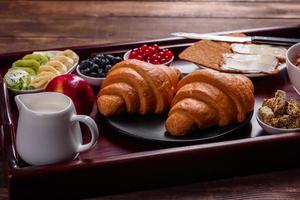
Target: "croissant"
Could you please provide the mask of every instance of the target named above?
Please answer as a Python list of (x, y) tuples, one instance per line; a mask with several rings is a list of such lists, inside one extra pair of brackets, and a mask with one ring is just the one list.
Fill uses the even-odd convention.
[(236, 121), (240, 122), (244, 121), (248, 113), (253, 110), (254, 104), (254, 88), (252, 82), (246, 77), (242, 75), (228, 74), (219, 72), (212, 70), (199, 70), (193, 72), (182, 79), (178, 84), (176, 94), (172, 102), (171, 110), (169, 112), (165, 125), (168, 132), (172, 135), (177, 136), (186, 134), (197, 128), (204, 129), (214, 125), (225, 126), (230, 124)]
[(134, 59), (120, 62), (112, 67), (102, 85), (102, 87), (98, 95), (97, 100), (98, 109), (101, 114), (105, 116), (109, 116), (124, 113), (135, 113), (142, 114), (161, 113), (166, 111), (169, 109), (176, 90), (176, 86), (180, 78), (180, 70), (162, 65), (155, 65)]

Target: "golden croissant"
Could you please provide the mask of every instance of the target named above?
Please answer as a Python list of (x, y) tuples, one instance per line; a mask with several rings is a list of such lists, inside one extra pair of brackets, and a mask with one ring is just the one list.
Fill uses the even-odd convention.
[(135, 113), (142, 114), (161, 113), (169, 110), (173, 98), (176, 90), (176, 86), (180, 77), (180, 73), (178, 69), (161, 65), (155, 65), (137, 60), (126, 60), (114, 65), (103, 82), (102, 87), (98, 95), (97, 100), (98, 109), (101, 114), (105, 116), (109, 116), (124, 113)]
[(178, 84), (176, 94), (172, 102), (172, 106), (165, 124), (167, 130), (170, 134), (175, 136), (180, 135), (184, 135), (197, 128), (204, 129), (214, 125), (225, 126), (237, 121), (240, 122), (244, 121), (248, 113), (252, 111), (254, 106), (254, 88), (252, 82), (246, 77), (242, 75), (228, 74), (219, 72), (212, 70), (200, 70), (193, 72), (182, 79)]

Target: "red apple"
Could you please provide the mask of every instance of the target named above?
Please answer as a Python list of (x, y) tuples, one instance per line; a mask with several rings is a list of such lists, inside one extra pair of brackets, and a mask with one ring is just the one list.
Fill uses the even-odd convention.
[(49, 82), (45, 90), (45, 91), (50, 92), (59, 92), (64, 94), (70, 97), (72, 100), (75, 106), (76, 110), (78, 114), (83, 114), (88, 115), (91, 113), (94, 103), (94, 94), (92, 89), (88, 82), (76, 75), (72, 74), (64, 74), (66, 75), (61, 75), (56, 77)]

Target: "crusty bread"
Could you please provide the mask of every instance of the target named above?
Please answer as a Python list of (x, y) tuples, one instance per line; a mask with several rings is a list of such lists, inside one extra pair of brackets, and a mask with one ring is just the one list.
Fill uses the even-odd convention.
[(97, 103), (99, 112), (105, 116), (109, 116), (124, 113), (136, 113), (140, 114), (161, 113), (166, 111), (169, 109), (176, 90), (176, 86), (181, 74), (178, 69), (161, 65), (155, 65), (137, 60), (127, 60), (119, 63), (112, 67), (102, 85), (102, 88), (98, 95)]
[(165, 125), (168, 132), (173, 135), (184, 135), (196, 128), (204, 129), (213, 125), (226, 126), (236, 121), (240, 122), (244, 121), (248, 113), (253, 110), (254, 104), (254, 88), (252, 82), (246, 77), (242, 75), (228, 74), (219, 72), (212, 70), (200, 70), (193, 72), (182, 79), (177, 86), (177, 92), (172, 102), (172, 106)]

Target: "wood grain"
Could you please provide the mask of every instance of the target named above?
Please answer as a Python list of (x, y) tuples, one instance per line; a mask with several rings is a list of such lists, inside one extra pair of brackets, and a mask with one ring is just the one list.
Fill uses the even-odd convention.
[(171, 200), (180, 200), (178, 199), (194, 200), (198, 199), (205, 200), (235, 200), (239, 199), (248, 200), (266, 200), (299, 199), (300, 191), (295, 188), (299, 188), (300, 170), (292, 170), (290, 171), (286, 171), (274, 173), (270, 173), (259, 175), (227, 179), (216, 181), (207, 182), (167, 188), (156, 190), (152, 190), (111, 196), (99, 198), (93, 198), (89, 200), (125, 200), (129, 199), (133, 200), (137, 200), (141, 199), (146, 200), (158, 199)]
[[(226, 31), (236, 29), (247, 29), (250, 24), (252, 28), (289, 25), (295, 25), (299, 23), (299, 19), (263, 19), (259, 20), (253, 19), (209, 19), (198, 19), (190, 18), (184, 19), (180, 18), (176, 19), (172, 18), (147, 18), (143, 17), (139, 18), (127, 17), (122, 17), (122, 21), (116, 17), (109, 17), (104, 19), (100, 18), (88, 20), (82, 19), (69, 19), (53, 20), (45, 18), (36, 20), (11, 20), (3, 19), (1, 22), (1, 26), (5, 31), (0, 38), (7, 37), (24, 38), (37, 37), (41, 38), (46, 37), (50, 38), (59, 37), (63, 39), (74, 38), (83, 38), (90, 39), (94, 38), (101, 39), (112, 39), (116, 38), (126, 40), (143, 39), (159, 37), (169, 37), (171, 32), (178, 31), (191, 31), (203, 33), (209, 31)], [(154, 31), (157, 27), (161, 27), (159, 31)]]
[[(198, 2), (180, 1), (171, 2), (163, 1), (146, 2), (134, 1), (89, 1), (88, 3), (82, 1), (0, 1), (0, 17), (1, 21), (0, 38), (0, 52), (11, 52), (15, 50), (29, 50), (34, 48), (42, 49), (67, 46), (86, 45), (98, 43), (105, 43), (127, 41), (165, 37), (170, 33), (175, 31), (206, 32), (222, 31), (238, 29), (298, 24), (300, 16), (298, 11), (300, 10), (300, 4), (295, 1), (287, 1), (281, 2), (275, 1), (228, 1), (220, 3), (219, 1), (202, 1)], [(158, 31), (156, 27), (160, 27)]]
[(177, 17), (184, 18), (188, 17), (211, 18), (289, 18), (299, 18), (299, 14), (300, 4), (296, 2), (287, 2), (283, 3), (279, 2), (218, 2), (211, 1), (195, 2), (158, 2), (128, 1), (91, 1), (87, 3), (83, 1), (37, 1), (33, 2), (29, 1), (25, 2), (21, 1), (15, 2), (0, 2), (0, 17), (7, 17), (20, 18), (27, 17), (31, 18), (38, 17), (58, 18), (63, 17), (73, 18), (76, 17), (105, 17), (109, 16), (136, 17)]
[[(268, 27), (282, 25), (294, 25), (300, 22), (296, 19), (263, 19), (258, 21), (253, 19), (238, 19), (234, 20), (228, 19), (208, 19), (156, 18), (122, 18), (121, 22), (119, 18), (114, 17), (104, 18), (99, 18), (90, 20), (78, 19), (77, 20), (71, 19), (70, 20), (64, 19), (55, 21), (47, 18), (33, 20), (13, 20), (5, 19), (1, 21), (0, 40), (0, 52), (11, 52), (17, 50), (44, 49), (58, 47), (82, 45), (106, 43), (126, 41), (131, 41), (158, 38), (169, 37), (169, 33), (179, 31), (200, 32), (198, 33), (221, 31), (227, 31), (237, 29), (256, 28), (266, 26)], [(158, 31), (150, 31), (156, 29), (157, 26), (162, 28)]]

